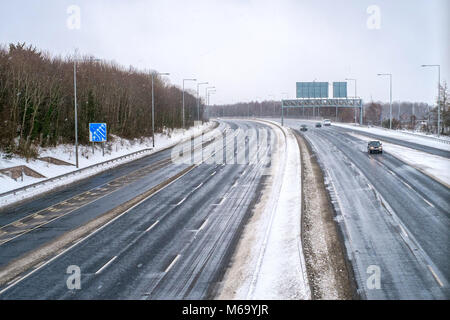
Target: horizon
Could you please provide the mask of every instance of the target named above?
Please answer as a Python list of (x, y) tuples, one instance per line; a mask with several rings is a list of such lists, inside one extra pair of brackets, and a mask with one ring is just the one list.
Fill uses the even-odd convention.
[[(78, 48), (79, 54), (92, 56), (119, 64), (125, 68), (131, 66), (139, 71), (154, 70), (171, 73), (167, 80), (180, 88), (183, 78), (196, 78), (201, 82), (207, 81), (218, 89), (211, 99), (212, 104), (222, 105), (242, 102), (280, 100), (286, 97), (295, 98), (295, 83), (302, 81), (342, 81), (346, 78), (356, 78), (358, 95), (365, 101), (389, 102), (389, 80), (376, 74), (388, 72), (393, 74), (393, 101), (421, 102), (435, 105), (437, 94), (437, 70), (433, 68), (422, 68), (421, 64), (441, 64), (441, 82), (449, 81), (449, 2), (443, 0), (423, 1), (378, 1), (374, 3), (367, 1), (350, 1), (344, 4), (326, 0), (316, 2), (284, 0), (276, 3), (271, 1), (219, 2), (197, 1), (188, 4), (175, 1), (130, 1), (125, 4), (118, 1), (60, 1), (50, 0), (33, 3), (21, 0), (5, 4), (0, 17), (1, 25), (0, 44), (26, 42), (54, 56), (70, 56)], [(353, 96), (354, 82), (348, 81), (348, 95)], [(185, 89), (195, 89), (195, 83), (189, 83)]]

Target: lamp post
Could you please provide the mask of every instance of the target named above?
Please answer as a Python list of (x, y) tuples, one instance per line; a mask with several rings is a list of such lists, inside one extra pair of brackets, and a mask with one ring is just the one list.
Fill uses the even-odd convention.
[(202, 83), (197, 83), (197, 114), (198, 112), (197, 117), (198, 119), (196, 120), (200, 121), (199, 114), (200, 106), (199, 89), (200, 85), (208, 84), (208, 82), (200, 82)]
[[(75, 50), (74, 61), (74, 71), (73, 69), (74, 77), (74, 107), (75, 127), (75, 150), (76, 164), (76, 168), (79, 168), (78, 146), (78, 133), (77, 106), (77, 80), (76, 76), (77, 66), (77, 61), (82, 61), (82, 59), (78, 59), (76, 58), (77, 52), (77, 50)], [(100, 59), (90, 59), (90, 61), (93, 61), (98, 62), (102, 60)]]
[[(355, 92), (354, 97), (356, 100), (357, 96), (357, 79), (351, 78), (345, 78), (346, 81), (354, 81), (355, 83)], [(355, 125), (357, 122), (357, 111), (355, 107), (354, 113), (355, 121)]]
[[(210, 101), (210, 94), (215, 94), (216, 90), (209, 90), (207, 93), (207, 105), (209, 105)], [(222, 117), (223, 115), (223, 108), (222, 110)]]
[(155, 148), (155, 144), (154, 127), (154, 90), (154, 76), (157, 75), (155, 76), (169, 75), (169, 73), (153, 73), (151, 74), (152, 82), (152, 138), (153, 148)]
[(183, 130), (185, 127), (185, 97), (184, 99), (185, 94), (184, 93), (185, 81), (196, 81), (196, 79), (183, 79), (183, 83), (182, 100), (182, 118)]
[(389, 128), (392, 129), (392, 74), (390, 73), (385, 73), (381, 74), (376, 74), (379, 76), (389, 76), (390, 82), (390, 121)]
[(440, 133), (440, 127), (441, 123), (440, 116), (440, 65), (436, 64), (432, 65), (422, 65), (422, 67), (438, 67), (438, 102), (437, 100), (438, 107), (437, 105), (438, 113), (438, 132), (437, 134), (439, 137)]
[(215, 88), (215, 86), (208, 86), (210, 87), (206, 87), (205, 90), (205, 102), (207, 106), (209, 105), (208, 102), (208, 90), (216, 89)]

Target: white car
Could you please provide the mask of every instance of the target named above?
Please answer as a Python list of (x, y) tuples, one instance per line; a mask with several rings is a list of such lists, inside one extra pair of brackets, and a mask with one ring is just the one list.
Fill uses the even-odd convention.
[(329, 119), (325, 119), (324, 121), (323, 119), (323, 125), (326, 126), (330, 126), (331, 125), (331, 121)]

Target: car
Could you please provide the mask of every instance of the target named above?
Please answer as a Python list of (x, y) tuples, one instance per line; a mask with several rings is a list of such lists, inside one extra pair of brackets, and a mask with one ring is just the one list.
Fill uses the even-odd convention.
[(307, 131), (307, 126), (303, 124), (303, 125), (300, 126), (300, 131)]
[(316, 128), (318, 128), (322, 127), (322, 124), (319, 122), (318, 121), (315, 125)]
[(330, 126), (331, 125), (331, 121), (328, 119), (327, 119), (323, 120), (324, 127), (325, 126)]
[(383, 153), (382, 147), (382, 143), (379, 141), (369, 141), (368, 144), (367, 149), (369, 154), (376, 153)]

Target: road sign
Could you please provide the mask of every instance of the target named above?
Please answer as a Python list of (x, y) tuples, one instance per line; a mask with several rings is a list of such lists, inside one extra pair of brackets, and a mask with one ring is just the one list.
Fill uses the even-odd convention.
[(296, 85), (296, 97), (299, 98), (328, 98), (328, 82), (297, 82)]
[(333, 82), (333, 97), (336, 98), (347, 98), (347, 83), (345, 82)]
[(107, 124), (105, 123), (89, 123), (89, 141), (92, 142), (103, 142), (107, 141)]

